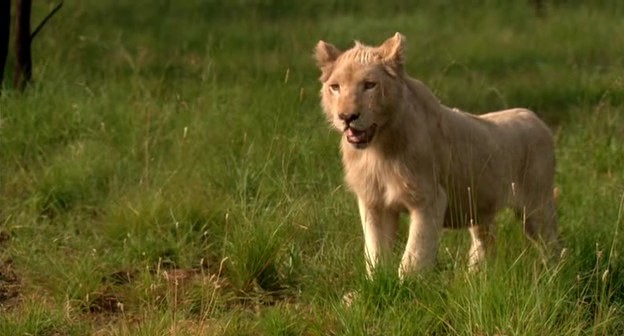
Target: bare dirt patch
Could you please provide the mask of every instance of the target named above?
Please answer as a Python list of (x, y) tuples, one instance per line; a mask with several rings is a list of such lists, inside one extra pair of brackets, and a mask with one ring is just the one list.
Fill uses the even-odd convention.
[[(19, 300), (20, 288), (20, 282), (18, 277), (13, 268), (11, 259), (0, 254), (0, 312), (5, 311), (16, 305)], [(9, 233), (5, 230), (0, 230), (0, 253), (10, 238)]]

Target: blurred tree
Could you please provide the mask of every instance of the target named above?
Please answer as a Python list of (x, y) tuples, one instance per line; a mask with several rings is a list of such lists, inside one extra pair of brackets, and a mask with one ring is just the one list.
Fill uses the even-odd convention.
[(16, 89), (23, 91), (32, 78), (31, 40), (30, 24), (31, 0), (16, 0), (15, 21), (15, 59), (16, 65), (14, 69), (14, 80), (13, 84)]
[(10, 31), (10, 18), (11, 0), (0, 0), (0, 92), (2, 89), (2, 85), (4, 76), (4, 72), (8, 51)]
[(62, 7), (63, 3), (61, 2), (48, 14), (31, 34), (30, 25), (30, 19), (32, 4), (32, 0), (17, 0), (15, 14), (15, 60), (16, 64), (14, 70), (14, 80), (13, 85), (17, 90), (22, 91), (26, 88), (26, 85), (32, 81), (32, 65), (31, 44), (33, 39), (36, 35), (43, 27), (48, 20)]
[(529, 1), (534, 8), (535, 12), (538, 17), (544, 17), (546, 13), (545, 12), (545, 4), (546, 0), (529, 0)]

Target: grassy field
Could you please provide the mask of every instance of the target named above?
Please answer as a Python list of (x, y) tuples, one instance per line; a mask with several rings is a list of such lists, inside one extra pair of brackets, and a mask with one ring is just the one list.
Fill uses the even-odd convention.
[[(6, 86), (0, 101), (0, 335), (557, 335), (624, 335), (624, 272), (622, 227), (624, 214), (624, 6), (621, 1), (549, 1), (543, 16), (538, 17), (528, 1), (436, 1), (431, 4), (394, 0), (377, 5), (363, 1), (212, 0), (69, 1), (34, 41), (34, 85), (22, 96)], [(498, 256), (479, 274), (467, 274), (466, 261), (469, 237), (466, 231), (445, 231), (436, 269), (400, 284), (393, 269), (381, 271), (372, 281), (366, 281), (362, 237), (355, 199), (343, 186), (337, 136), (327, 127), (318, 104), (318, 72), (310, 55), (319, 38), (347, 48), (355, 38), (375, 45), (397, 31), (407, 36), (407, 71), (429, 85), (445, 104), (478, 113), (515, 106), (530, 107), (548, 122), (557, 136), (559, 212), (566, 253), (558, 264), (543, 264), (536, 248), (523, 238), (520, 224), (505, 212), (498, 219)], [(34, 23), (52, 7), (53, 1), (35, 2)], [(343, 295), (352, 291), (360, 293), (350, 308), (343, 304)]]

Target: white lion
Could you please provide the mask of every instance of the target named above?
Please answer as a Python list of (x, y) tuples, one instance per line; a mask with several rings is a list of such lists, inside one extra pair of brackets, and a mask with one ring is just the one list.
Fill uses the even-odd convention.
[(365, 250), (369, 276), (380, 260), (387, 257), (396, 236), (400, 212), (408, 212), (410, 219), (409, 235), (399, 270), (401, 276), (432, 265), (435, 261), (442, 228), (468, 227), (472, 237), (469, 259), (470, 269), (478, 265), (492, 245), (494, 237), (493, 217), (502, 208), (511, 207), (523, 221), (525, 235), (557, 249), (559, 237), (553, 191), (555, 168), (555, 154), (553, 137), (548, 127), (530, 110), (517, 108), (476, 116), (443, 106), (424, 84), (410, 77), (404, 70), (404, 37), (397, 33), (378, 47), (367, 46), (357, 42), (353, 48), (343, 52), (328, 43), (319, 40), (314, 55), (322, 73), (321, 101), (328, 120), (342, 134), (341, 147), (346, 183), (356, 195), (365, 238)]

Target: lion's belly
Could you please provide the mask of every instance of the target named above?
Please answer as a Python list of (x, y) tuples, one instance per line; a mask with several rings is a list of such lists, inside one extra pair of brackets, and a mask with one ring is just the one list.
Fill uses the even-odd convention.
[(475, 224), (479, 224), (481, 220), (491, 220), (495, 213), (502, 208), (506, 207), (509, 199), (508, 195), (510, 190), (506, 187), (507, 183), (493, 179), (476, 185), (464, 184), (453, 187), (449, 186), (445, 186), (448, 197), (447, 204), (447, 209), (445, 213), (444, 228), (463, 228)]
[(468, 211), (464, 211), (456, 207), (452, 207), (448, 206), (446, 211), (444, 220), (443, 225), (444, 228), (456, 229), (468, 227), (470, 224), (470, 214)]
[(471, 209), (467, 204), (460, 206), (456, 204), (447, 206), (443, 227), (452, 229), (465, 228), (480, 223), (480, 218), (486, 217), (490, 217), (498, 208), (495, 203), (491, 203), (490, 207), (477, 209)]

